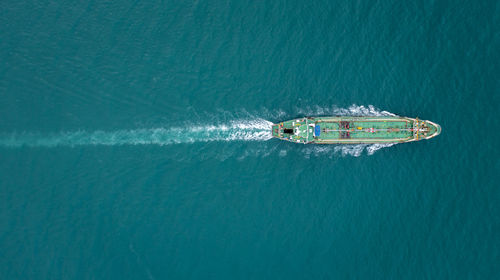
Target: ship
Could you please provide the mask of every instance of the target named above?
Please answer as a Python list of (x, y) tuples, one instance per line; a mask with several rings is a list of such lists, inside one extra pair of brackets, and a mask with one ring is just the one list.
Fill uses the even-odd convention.
[(421, 120), (414, 118), (395, 116), (325, 116), (321, 117), (303, 117), (277, 123), (272, 125), (272, 136), (282, 140), (296, 143), (309, 144), (378, 144), (403, 143), (433, 138), (441, 133), (441, 127), (436, 123), (426, 120)]

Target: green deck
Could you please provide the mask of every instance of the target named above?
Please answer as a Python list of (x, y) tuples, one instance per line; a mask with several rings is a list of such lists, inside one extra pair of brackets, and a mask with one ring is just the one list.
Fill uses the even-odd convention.
[[(398, 143), (430, 138), (440, 134), (440, 126), (431, 122), (410, 118), (394, 116), (386, 117), (329, 117), (301, 118), (287, 121), (273, 125), (273, 136), (284, 140), (299, 143), (332, 144), (382, 143)], [(315, 129), (319, 125), (319, 135), (315, 135)]]

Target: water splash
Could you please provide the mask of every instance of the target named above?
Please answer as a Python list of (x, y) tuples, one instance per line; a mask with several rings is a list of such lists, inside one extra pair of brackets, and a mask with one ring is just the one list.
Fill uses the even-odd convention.
[[(366, 152), (367, 155), (373, 155), (377, 151), (383, 148), (389, 147), (395, 145), (395, 143), (391, 143), (387, 144), (352, 144), (340, 145), (342, 144), (334, 145), (311, 145), (306, 147), (303, 151), (306, 158), (326, 156), (330, 158), (341, 156), (342, 157), (349, 156), (358, 157), (362, 155)], [(280, 154), (281, 157), (285, 156), (288, 154), (286, 150), (282, 150)]]
[(328, 107), (314, 106), (308, 106), (304, 108), (298, 108), (297, 111), (301, 114), (309, 116), (310, 115), (328, 115), (351, 116), (396, 116), (396, 115), (387, 111), (381, 110), (372, 105), (368, 105), (366, 106), (354, 104), (346, 108), (343, 108), (335, 106)]
[(261, 119), (255, 120), (241, 120), (233, 121), (228, 124), (216, 125), (200, 125), (184, 127), (168, 128), (159, 128), (109, 131), (96, 131), (92, 132), (84, 131), (63, 132), (54, 134), (46, 135), (31, 133), (23, 133), (19, 134), (15, 133), (8, 135), (0, 135), (0, 146), (13, 148), (26, 146), (31, 147), (50, 147), (67, 146), (100, 145), (112, 146), (121, 145), (165, 145), (185, 143), (220, 141), (232, 141), (236, 140), (245, 141), (263, 141), (271, 139), (271, 122)]

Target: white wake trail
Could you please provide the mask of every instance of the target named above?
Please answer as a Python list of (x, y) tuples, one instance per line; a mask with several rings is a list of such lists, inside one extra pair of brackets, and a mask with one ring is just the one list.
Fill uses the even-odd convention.
[(190, 125), (185, 127), (165, 128), (136, 129), (132, 130), (98, 131), (89, 132), (83, 131), (63, 132), (45, 135), (34, 133), (14, 133), (6, 135), (0, 135), (0, 146), (7, 147), (47, 147), (70, 146), (97, 145), (113, 146), (120, 145), (165, 145), (185, 143), (221, 141), (263, 141), (271, 139), (271, 129), (272, 123), (262, 119), (255, 120), (239, 120), (231, 121), (227, 124), (217, 125)]

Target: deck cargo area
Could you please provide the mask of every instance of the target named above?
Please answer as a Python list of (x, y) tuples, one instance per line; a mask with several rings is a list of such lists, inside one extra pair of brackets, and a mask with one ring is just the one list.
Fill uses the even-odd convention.
[(335, 144), (381, 143), (396, 143), (407, 142), (431, 138), (439, 134), (441, 129), (438, 125), (428, 121), (422, 121), (417, 119), (395, 116), (390, 116), (386, 117), (308, 117), (285, 121), (274, 125), (272, 129), (273, 136), (280, 139), (296, 143)]

